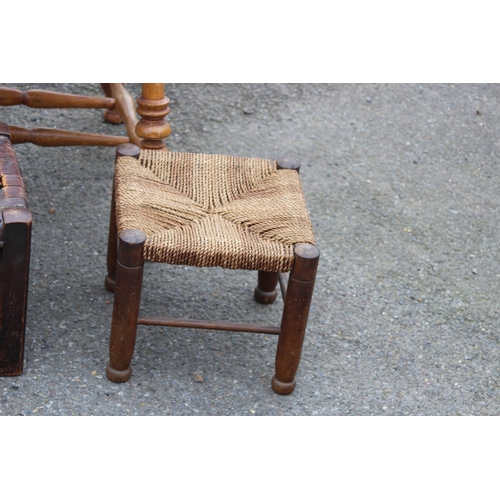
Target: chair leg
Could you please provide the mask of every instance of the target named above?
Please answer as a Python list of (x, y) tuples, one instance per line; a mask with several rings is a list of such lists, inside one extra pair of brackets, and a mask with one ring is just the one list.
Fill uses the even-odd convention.
[[(114, 107), (105, 111), (104, 116), (105, 121), (114, 124), (119, 124), (123, 123), (123, 121), (119, 114), (116, 111)], [(113, 97), (110, 84), (108, 83), (100, 83), (101, 87), (104, 92), (106, 97), (112, 98)]]
[[(116, 283), (117, 242), (117, 230), (115, 212), (115, 191), (113, 186), (110, 215), (110, 219), (108, 239), (107, 262), (107, 275), (105, 279), (105, 288), (109, 291), (114, 292)], [(126, 143), (119, 146), (116, 151), (116, 160), (123, 156), (130, 156), (138, 159), (140, 154), (140, 148), (137, 146), (130, 143)]]
[[(0, 230), (3, 229), (2, 241), (4, 245), (3, 250), (0, 254), (0, 376), (16, 376), (21, 374), (23, 370), (24, 348), (29, 274), (32, 216), (27, 206), (20, 208), (8, 208), (3, 211), (3, 221), (2, 212), (0, 208)], [(13, 201), (23, 202), (22, 198)]]
[(139, 313), (143, 271), (143, 247), (147, 236), (142, 231), (132, 230), (126, 230), (119, 235), (118, 250), (118, 257), (116, 269), (116, 283), (110, 342), (110, 360), (106, 370), (107, 378), (113, 382), (125, 382), (131, 377), (130, 365), (135, 345), (137, 322)]
[(170, 101), (168, 97), (165, 96), (163, 83), (143, 83), (141, 97), (137, 98), (137, 112), (141, 117), (135, 128), (136, 135), (142, 139), (140, 143), (142, 149), (153, 149), (166, 150), (166, 143), (165, 139), (170, 135), (171, 131), (170, 124), (164, 119), (170, 111), (169, 105)]
[(264, 304), (272, 304), (276, 300), (277, 294), (276, 288), (278, 281), (278, 272), (270, 272), (258, 271), (258, 285), (254, 291), (254, 297), (257, 302)]
[(275, 374), (271, 384), (274, 391), (282, 395), (290, 394), (296, 387), (295, 377), (299, 364), (313, 290), (315, 278), (319, 257), (319, 251), (315, 246), (308, 244), (300, 244), (295, 247), (295, 258), (288, 284), (277, 350)]

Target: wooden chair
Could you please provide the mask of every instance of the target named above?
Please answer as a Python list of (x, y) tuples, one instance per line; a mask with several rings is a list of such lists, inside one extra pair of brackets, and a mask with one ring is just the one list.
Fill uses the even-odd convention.
[(21, 375), (23, 368), (24, 348), (27, 302), (28, 280), (30, 255), (32, 218), (28, 203), (28, 198), (18, 161), (12, 146), (9, 127), (5, 123), (0, 123), (0, 376), (12, 376)]
[[(134, 133), (138, 121), (133, 100), (123, 85), (118, 83), (101, 84), (106, 97), (94, 97), (35, 90), (22, 91), (8, 88), (0, 88), (0, 106), (24, 105), (34, 108), (102, 108), (106, 110), (104, 118), (111, 123), (125, 123), (127, 130), (127, 136), (111, 136), (45, 128), (31, 130), (0, 123), (0, 376), (12, 376), (21, 374), (23, 369), (24, 346), (32, 220), (24, 183), (12, 144), (29, 142), (42, 146), (115, 146), (128, 143), (141, 144), (141, 139)], [(149, 124), (155, 123), (155, 117), (142, 121), (141, 128), (147, 131)], [(144, 109), (149, 109), (146, 102)]]
[(135, 128), (138, 121), (133, 100), (123, 84), (117, 83), (106, 83), (101, 85), (106, 97), (97, 97), (69, 94), (39, 90), (22, 91), (15, 89), (0, 87), (0, 106), (24, 105), (34, 108), (101, 108), (106, 110), (104, 116), (108, 122), (116, 124), (125, 122), (128, 136), (113, 136), (47, 128), (39, 128), (32, 130), (10, 125), (11, 139), (13, 144), (30, 142), (40, 146), (111, 146), (115, 147), (120, 144), (129, 142), (140, 144), (140, 139), (135, 132)]
[[(142, 97), (138, 99), (138, 111), (142, 117), (135, 132), (143, 139), (143, 150), (132, 144), (123, 144), (117, 148), (108, 248), (108, 274), (105, 282), (107, 289), (115, 292), (110, 344), (110, 359), (106, 372), (108, 379), (114, 382), (126, 382), (131, 376), (131, 361), (135, 344), (137, 325), (154, 325), (264, 333), (278, 335), (275, 373), (271, 385), (278, 394), (289, 394), (294, 390), (319, 256), (300, 185), (298, 163), (289, 160), (275, 161), (190, 153), (173, 153), (165, 150), (165, 139), (170, 132), (165, 116), (169, 111), (162, 84), (143, 84)], [(258, 270), (258, 283), (253, 296), (258, 302), (270, 304), (277, 298), (276, 287), (279, 281), (284, 301), (282, 320), (280, 327), (187, 319), (147, 318), (139, 316), (144, 261), (202, 267), (218, 266), (229, 269)]]

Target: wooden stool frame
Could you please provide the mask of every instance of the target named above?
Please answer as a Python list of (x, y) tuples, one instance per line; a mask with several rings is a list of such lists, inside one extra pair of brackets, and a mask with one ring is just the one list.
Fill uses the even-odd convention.
[[(275, 272), (258, 272), (258, 282), (254, 295), (256, 301), (266, 304), (274, 302), (277, 296), (276, 288), (279, 282), (284, 302), (282, 319), (280, 327), (215, 321), (206, 321), (166, 318), (148, 318), (139, 316), (144, 262), (142, 250), (147, 237), (141, 230), (126, 230), (118, 235), (115, 214), (115, 189), (113, 186), (108, 244), (106, 288), (115, 293), (110, 341), (110, 359), (106, 371), (107, 379), (118, 383), (125, 382), (131, 377), (131, 362), (134, 350), (138, 325), (150, 325), (274, 334), (279, 336), (276, 356), (275, 371), (271, 384), (274, 391), (282, 395), (290, 394), (296, 387), (295, 377), (299, 365), (319, 258), (319, 250), (311, 244), (297, 244), (294, 249), (294, 262), (289, 275)], [(168, 113), (168, 101), (163, 94), (163, 84), (143, 84), (143, 98), (138, 100), (138, 110), (142, 118), (136, 129), (138, 135), (144, 137), (142, 146), (162, 150), (170, 130), (163, 117)], [(139, 159), (140, 149), (131, 144), (123, 144), (117, 148), (116, 159), (126, 155)], [(298, 170), (298, 164), (285, 160), (278, 162), (278, 168), (290, 168)], [(158, 128), (151, 122), (156, 118)], [(150, 125), (141, 128), (141, 122)], [(155, 98), (159, 102), (155, 109)], [(150, 85), (158, 85), (152, 90)], [(144, 106), (145, 101), (149, 107)]]

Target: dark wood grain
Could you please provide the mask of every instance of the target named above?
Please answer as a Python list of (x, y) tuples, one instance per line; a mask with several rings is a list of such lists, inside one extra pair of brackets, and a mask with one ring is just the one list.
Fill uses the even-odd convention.
[(281, 332), (278, 342), (276, 358), (276, 371), (271, 383), (274, 391), (280, 394), (289, 394), (296, 388), (295, 376), (299, 365), (306, 328), (311, 300), (314, 287), (315, 277), (319, 259), (319, 252), (315, 246), (308, 244), (300, 244), (295, 246), (294, 253), (295, 257), (293, 266), (290, 274), (281, 324)]
[(289, 275), (288, 273), (278, 273), (278, 278), (282, 296), (283, 300), (284, 301), (286, 297), (288, 283)]
[(0, 376), (16, 376), (22, 373), (23, 367), (28, 287), (31, 240), (32, 218), (28, 203), (28, 198), (17, 159), (9, 139), (8, 130), (5, 124), (0, 124), (0, 289)]
[[(113, 184), (110, 214), (110, 220), (108, 232), (107, 266), (107, 275), (105, 279), (105, 286), (107, 290), (113, 292), (115, 291), (116, 277), (117, 247), (118, 242), (117, 237), (115, 194), (114, 182)], [(138, 159), (140, 154), (140, 148), (134, 144), (128, 143), (118, 146), (116, 151), (115, 160), (123, 156), (129, 156)]]
[(258, 284), (254, 291), (254, 297), (257, 302), (264, 304), (272, 304), (276, 300), (277, 294), (276, 288), (278, 281), (278, 272), (270, 272), (258, 271)]
[(166, 326), (186, 328), (211, 329), (224, 331), (245, 332), (279, 335), (281, 331), (279, 327), (250, 324), (218, 321), (192, 320), (168, 318), (158, 318), (140, 317), (137, 324), (146, 325)]
[(142, 285), (143, 269), (143, 262), (142, 253), (146, 236), (142, 231), (128, 230), (120, 234), (118, 240), (118, 257), (116, 273), (116, 282), (110, 342), (109, 352), (110, 358), (106, 371), (107, 378), (114, 382), (125, 382), (130, 378), (131, 374), (130, 364), (134, 351)]
[(25, 208), (3, 210), (3, 218), (4, 228), (3, 235), (4, 243), (2, 251), (2, 268), (0, 281), (1, 285), (1, 312), (0, 347), (0, 376), (10, 376), (21, 375), (23, 368), (24, 349), (29, 272), (30, 246), (32, 220), (30, 210)]

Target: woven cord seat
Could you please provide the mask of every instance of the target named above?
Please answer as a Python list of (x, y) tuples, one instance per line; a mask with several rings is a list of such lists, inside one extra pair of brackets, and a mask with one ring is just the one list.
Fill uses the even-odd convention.
[[(170, 111), (163, 84), (143, 84), (137, 110), (142, 117), (136, 128), (137, 135), (143, 138), (140, 148), (132, 144), (122, 144), (117, 148), (108, 242), (106, 288), (115, 293), (109, 350), (110, 356), (105, 375), (113, 382), (125, 382), (131, 377), (131, 365), (138, 325), (150, 325), (272, 334), (278, 336), (275, 370), (271, 383), (273, 390), (281, 395), (290, 394), (295, 388), (295, 378), (300, 360), (319, 257), (298, 174), (299, 163), (288, 160), (273, 161), (262, 159), (188, 153), (166, 152), (164, 139), (170, 134), (170, 127), (164, 118)], [(190, 266), (250, 270), (258, 271), (258, 281), (254, 293), (255, 301), (271, 305), (277, 297), (277, 286), (279, 282), (284, 304), (280, 326), (274, 326), (191, 319), (139, 317), (143, 270), (145, 261)]]
[(314, 236), (296, 170), (279, 169), (275, 161), (227, 156), (144, 150), (138, 159), (125, 156), (118, 159), (115, 172), (116, 184), (116, 222), (119, 233), (131, 229), (141, 230), (146, 236), (142, 257), (147, 261), (203, 267), (219, 266), (223, 268), (281, 272), (290, 271), (294, 258), (294, 246), (299, 243), (314, 244)]

